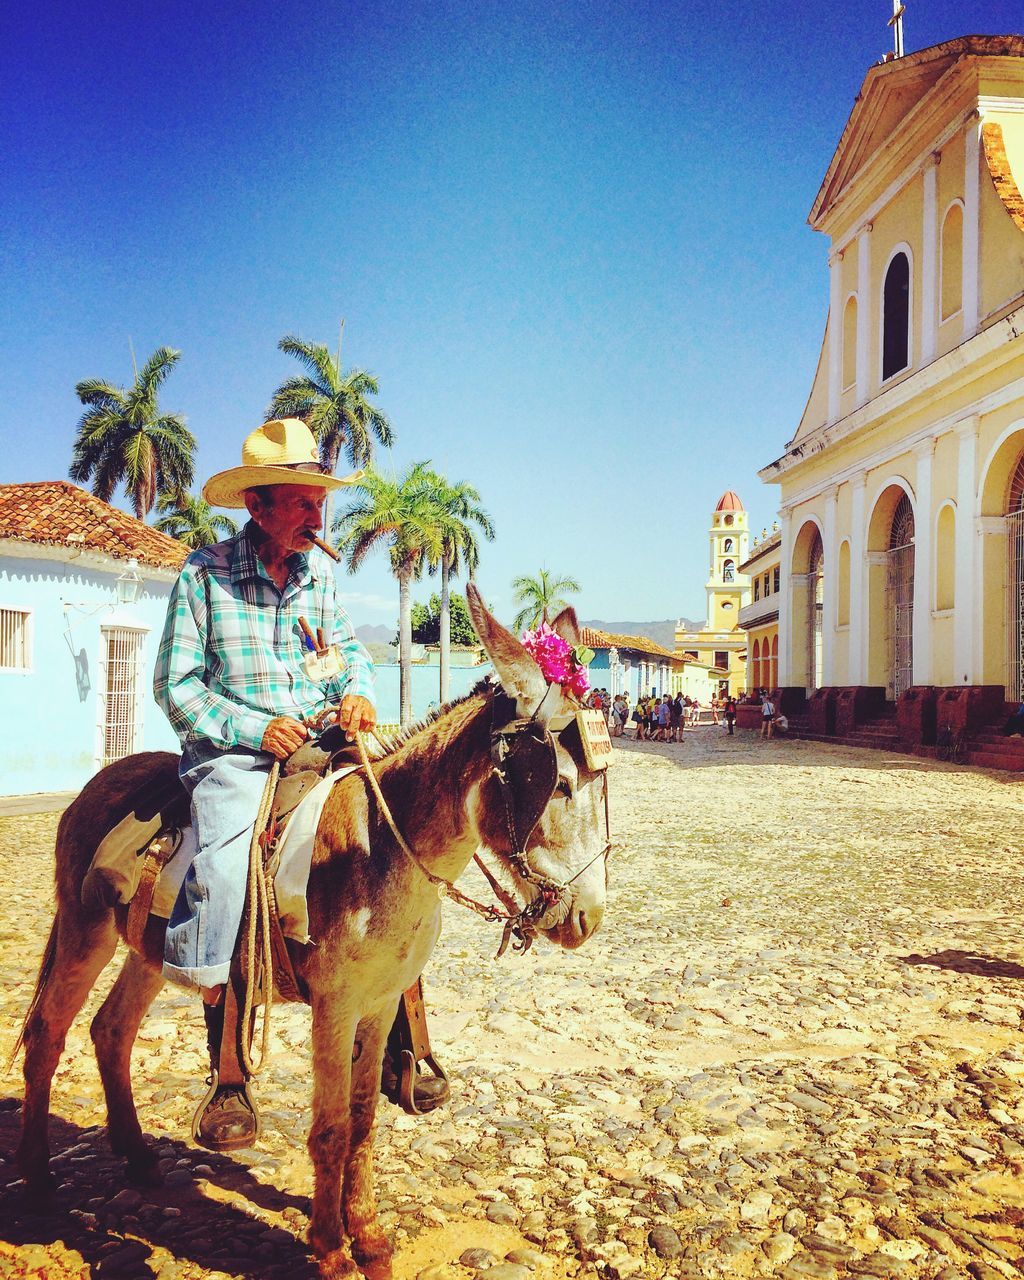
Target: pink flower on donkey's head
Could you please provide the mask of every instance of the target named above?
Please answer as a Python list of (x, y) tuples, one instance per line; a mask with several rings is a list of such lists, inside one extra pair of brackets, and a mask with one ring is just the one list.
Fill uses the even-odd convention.
[(537, 663), (546, 681), (562, 685), (567, 692), (578, 698), (582, 698), (590, 688), (586, 668), (571, 645), (550, 627), (549, 623), (543, 621), (533, 630), (524, 631), (520, 641)]

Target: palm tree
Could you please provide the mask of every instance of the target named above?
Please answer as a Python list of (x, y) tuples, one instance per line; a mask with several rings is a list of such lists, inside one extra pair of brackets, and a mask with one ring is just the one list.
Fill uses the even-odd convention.
[[(333, 473), (343, 450), (354, 468), (370, 466), (373, 455), (373, 436), (382, 446), (389, 447), (394, 443), (394, 432), (386, 415), (369, 400), (379, 394), (379, 384), (374, 376), (363, 370), (342, 371), (340, 341), (337, 357), (332, 356), (325, 345), (308, 342), (289, 334), (279, 341), (278, 349), (297, 358), (307, 370), (306, 374), (285, 379), (274, 393), (267, 413), (269, 417), (299, 417), (308, 424), (318, 444), (322, 463)], [(329, 526), (329, 505), (324, 514)]]
[(452, 483), (445, 476), (427, 470), (424, 474), (424, 496), (433, 509), (441, 535), (441, 559), (430, 564), (431, 573), (439, 567), (441, 572), (441, 605), (439, 617), (439, 700), (443, 705), (448, 699), (450, 676), (450, 577), (459, 575), (464, 562), (471, 580), (479, 561), (479, 546), (473, 524), (477, 525), (488, 540), (494, 540), (495, 532), (490, 516), (479, 504), (480, 496), (475, 487), (464, 481)]
[(338, 536), (338, 548), (345, 558), (349, 572), (356, 572), (367, 554), (377, 546), (387, 547), (392, 570), (399, 583), (400, 720), (403, 727), (411, 723), (411, 582), (422, 575), (423, 569), (440, 558), (442, 537), (435, 511), (425, 495), (427, 463), (416, 463), (399, 479), (388, 478), (370, 469), (353, 488), (360, 495), (334, 520), (333, 529)]
[(178, 540), (191, 549), (204, 547), (237, 533), (237, 523), (229, 516), (216, 513), (204, 499), (183, 492), (178, 494), (162, 494), (156, 506), (162, 517), (155, 522), (155, 528)]
[(118, 484), (124, 483), (137, 518), (142, 519), (151, 511), (159, 493), (186, 491), (193, 481), (196, 442), (180, 415), (159, 413), (158, 391), (182, 353), (160, 346), (136, 374), (133, 385), (126, 389), (97, 378), (78, 382), (75, 392), (86, 409), (78, 425), (69, 475), (75, 483), (92, 483), (92, 492), (101, 499), (109, 502)]
[(518, 633), (525, 628), (534, 629), (540, 622), (549, 622), (551, 618), (568, 605), (568, 601), (564, 599), (562, 593), (579, 593), (582, 587), (572, 578), (555, 576), (542, 568), (537, 577), (521, 576), (513, 580), (512, 586), (515, 593), (515, 603), (524, 605), (514, 620), (513, 631)]

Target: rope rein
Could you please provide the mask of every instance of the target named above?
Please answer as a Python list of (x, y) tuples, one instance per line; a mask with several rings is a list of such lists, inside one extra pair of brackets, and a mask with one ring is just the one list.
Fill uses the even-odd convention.
[[(261, 837), (267, 825), (281, 769), (280, 761), (275, 760), (268, 775), (260, 803), (250, 845), (247, 892), (247, 911), (244, 941), (243, 964), (244, 997), (240, 1028), (241, 1063), (250, 1076), (256, 1076), (261, 1072), (268, 1058), (270, 1025), (274, 983), (269, 903), (270, 897), (262, 853)], [(258, 954), (263, 967), (264, 1003), (259, 1061), (254, 1062), (255, 1027), (252, 1023), (258, 968)]]

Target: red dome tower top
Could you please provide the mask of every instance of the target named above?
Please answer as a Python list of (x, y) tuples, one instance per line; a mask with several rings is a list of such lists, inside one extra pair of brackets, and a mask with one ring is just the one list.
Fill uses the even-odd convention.
[(744, 511), (745, 509), (739, 497), (732, 489), (725, 491), (719, 500), (715, 509), (716, 512), (729, 511)]

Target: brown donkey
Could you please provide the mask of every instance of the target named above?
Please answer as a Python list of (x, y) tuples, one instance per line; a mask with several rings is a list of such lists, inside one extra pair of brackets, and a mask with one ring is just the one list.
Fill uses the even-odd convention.
[[(308, 893), (310, 932), (316, 943), (298, 965), (312, 1003), (313, 1113), (308, 1145), (316, 1177), (308, 1238), (325, 1277), (390, 1276), (391, 1248), (377, 1220), (372, 1173), (372, 1127), (378, 1099), (384, 1042), (400, 995), (423, 970), (439, 935), (442, 908), (437, 887), (423, 872), (453, 881), (479, 850), (493, 854), (524, 904), (549, 890), (535, 927), (562, 947), (575, 948), (596, 930), (603, 914), (606, 883), (606, 777), (588, 770), (571, 714), (576, 709), (560, 686), (548, 686), (532, 656), (490, 616), (472, 584), (467, 593), (473, 621), (502, 686), (454, 703), (373, 766), (382, 793), (419, 865), (400, 849), (362, 773), (350, 775), (334, 786), (316, 836)], [(30, 1190), (40, 1192), (50, 1184), (47, 1130), (51, 1083), (69, 1027), (124, 931), (124, 909), (91, 911), (83, 907), (79, 890), (99, 838), (127, 813), (129, 796), (146, 777), (178, 767), (174, 755), (150, 753), (124, 759), (97, 774), (63, 816), (56, 843), (56, 914), (24, 1032), (26, 1096), (19, 1161)], [(150, 918), (144, 954), (130, 951), (117, 980), (90, 1026), (107, 1105), (109, 1141), (135, 1179), (158, 1180), (156, 1162), (139, 1125), (131, 1089), (130, 1053), (142, 1019), (161, 986), (163, 919)], [(567, 609), (553, 625), (572, 644), (579, 643), (575, 615)]]

